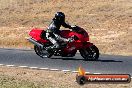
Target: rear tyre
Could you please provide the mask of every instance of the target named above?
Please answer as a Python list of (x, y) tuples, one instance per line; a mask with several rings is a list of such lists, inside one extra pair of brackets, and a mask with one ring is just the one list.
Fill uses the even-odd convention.
[(37, 55), (41, 57), (42, 58), (50, 58), (53, 54), (53, 53), (48, 51), (43, 48), (39, 47), (36, 45), (34, 45), (34, 49)]
[(99, 52), (98, 48), (94, 45), (93, 46), (83, 49), (79, 50), (81, 55), (84, 59), (84, 60), (89, 61), (87, 60), (92, 60), (93, 61), (98, 60), (99, 56)]

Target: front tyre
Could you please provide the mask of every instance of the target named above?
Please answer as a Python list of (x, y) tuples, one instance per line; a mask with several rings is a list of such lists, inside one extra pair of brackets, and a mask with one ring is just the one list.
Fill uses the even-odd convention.
[(37, 55), (41, 57), (42, 58), (49, 58), (54, 54), (52, 53), (47, 51), (43, 48), (39, 47), (36, 45), (34, 45), (34, 49)]
[(88, 47), (84, 49), (79, 50), (81, 55), (84, 59), (84, 60), (89, 61), (87, 60), (92, 60), (93, 61), (98, 60), (99, 56), (99, 52), (98, 48), (94, 45), (90, 47)]

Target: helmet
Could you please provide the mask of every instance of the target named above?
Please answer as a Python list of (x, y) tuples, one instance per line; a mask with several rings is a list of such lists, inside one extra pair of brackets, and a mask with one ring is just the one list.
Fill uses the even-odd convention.
[(55, 15), (55, 19), (59, 20), (60, 21), (65, 21), (65, 14), (62, 12), (57, 12)]

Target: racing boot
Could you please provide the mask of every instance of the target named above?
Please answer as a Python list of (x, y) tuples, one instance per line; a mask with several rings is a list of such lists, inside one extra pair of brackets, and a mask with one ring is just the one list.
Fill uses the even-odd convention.
[(60, 47), (58, 43), (56, 43), (52, 46), (51, 46), (44, 48), (48, 51), (54, 50), (55, 49), (59, 49)]

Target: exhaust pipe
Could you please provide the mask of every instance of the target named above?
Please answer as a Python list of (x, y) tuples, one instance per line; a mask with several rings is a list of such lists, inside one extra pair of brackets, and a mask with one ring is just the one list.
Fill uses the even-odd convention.
[(39, 47), (43, 48), (43, 45), (39, 43), (35, 40), (32, 38), (27, 38), (27, 40), (35, 45), (39, 46)]

